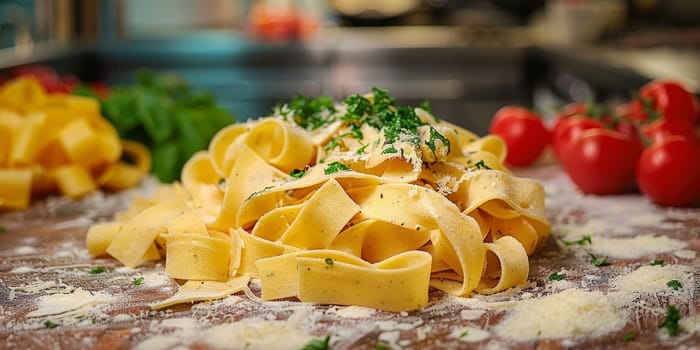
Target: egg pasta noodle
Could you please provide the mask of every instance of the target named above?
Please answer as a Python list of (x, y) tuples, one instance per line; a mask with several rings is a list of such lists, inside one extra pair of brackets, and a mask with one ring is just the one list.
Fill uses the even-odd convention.
[[(151, 163), (150, 152), (141, 144), (120, 139), (115, 129), (100, 113), (100, 105), (96, 99), (59, 93), (47, 93), (37, 79), (30, 77), (22, 77), (7, 82), (0, 89), (0, 209), (20, 210), (27, 208), (32, 197), (41, 197), (53, 194), (60, 194), (75, 199), (97, 190), (116, 191), (135, 186), (149, 172)], [(121, 160), (126, 154), (132, 162)]]
[[(294, 298), (307, 303), (357, 305), (393, 311), (420, 309), (427, 305), (429, 288), (436, 288), (455, 296), (468, 296), (474, 293), (495, 293), (526, 282), (528, 275), (528, 257), (546, 240), (551, 227), (544, 214), (543, 185), (531, 179), (514, 177), (503, 164), (506, 150), (501, 138), (491, 136), (480, 137), (461, 127), (436, 118), (425, 108), (396, 107), (385, 91), (375, 88), (370, 94), (352, 96), (337, 104), (299, 97), (289, 104), (277, 107), (271, 116), (231, 125), (217, 132), (206, 151), (195, 153), (182, 169), (182, 183), (166, 185), (151, 199), (137, 199), (126, 212), (117, 215), (114, 222), (98, 223), (88, 231), (87, 245), (93, 255), (109, 254), (132, 268), (144, 261), (164, 256), (169, 277), (188, 281), (169, 299), (152, 305), (155, 309), (179, 303), (213, 299), (243, 290), (251, 277), (260, 280), (262, 300)], [(201, 292), (193, 281), (208, 283)]]

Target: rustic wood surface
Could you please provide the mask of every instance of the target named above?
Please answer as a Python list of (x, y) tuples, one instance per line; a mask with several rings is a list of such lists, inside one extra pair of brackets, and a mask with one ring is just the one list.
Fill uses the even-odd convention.
[[(172, 307), (164, 311), (151, 311), (148, 304), (171, 296), (176, 291), (176, 282), (165, 277), (163, 263), (153, 263), (134, 269), (126, 269), (113, 259), (90, 257), (85, 248), (85, 233), (90, 224), (110, 217), (116, 211), (125, 208), (132, 193), (92, 195), (76, 203), (56, 197), (37, 201), (27, 211), (0, 213), (0, 224), (5, 230), (0, 236), (0, 349), (40, 349), (217, 348), (300, 348), (284, 329), (252, 327), (249, 332), (264, 332), (247, 340), (233, 333), (224, 341), (214, 339), (219, 333), (206, 332), (220, 325), (245, 324), (246, 320), (280, 321), (306, 337), (321, 338), (330, 335), (331, 349), (375, 349), (380, 342), (390, 348), (425, 349), (472, 348), (516, 348), (520, 349), (599, 348), (699, 348), (700, 344), (697, 321), (700, 296), (700, 208), (658, 208), (639, 194), (603, 197), (585, 196), (576, 191), (566, 176), (556, 167), (547, 166), (520, 171), (519, 175), (537, 178), (545, 184), (547, 215), (554, 227), (552, 235), (544, 247), (531, 258), (529, 285), (494, 295), (455, 301), (437, 291), (430, 291), (431, 305), (420, 311), (399, 313), (365, 310), (343, 315), (343, 308), (335, 306), (308, 306), (293, 300), (260, 302), (242, 292), (223, 300)], [(514, 341), (495, 331), (513, 305), (521, 300), (536, 298), (559, 291), (548, 277), (551, 273), (564, 271), (565, 280), (577, 289), (608, 292), (614, 278), (648, 264), (653, 260), (663, 260), (667, 265), (678, 264), (690, 267), (690, 283), (677, 290), (636, 294), (633, 304), (625, 306), (627, 318), (624, 327), (599, 335)], [(628, 237), (653, 233), (682, 243), (682, 248), (663, 252), (656, 251), (627, 258), (610, 257), (610, 265), (598, 267), (590, 263), (585, 246), (567, 246), (561, 242), (572, 226), (591, 230), (592, 237)], [(81, 290), (104, 298), (100, 301), (35, 316), (40, 303), (49, 295), (60, 293), (70, 294)], [(670, 336), (659, 325), (669, 304), (675, 305), (686, 322), (677, 336)], [(460, 328), (482, 330), (465, 337), (453, 335)], [(289, 342), (264, 342), (259, 337), (284, 338)], [(105, 267), (105, 273), (90, 273), (97, 267)], [(469, 310), (477, 310), (476, 317), (469, 317)], [(138, 286), (134, 281), (142, 277), (144, 282)], [(253, 283), (252, 293), (260, 292)]]

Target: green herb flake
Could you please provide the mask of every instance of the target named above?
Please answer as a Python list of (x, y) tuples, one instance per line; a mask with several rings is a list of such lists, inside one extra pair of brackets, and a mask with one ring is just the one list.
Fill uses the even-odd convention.
[(484, 160), (479, 160), (479, 161), (474, 164), (474, 165), (476, 169), (491, 170), (492, 168), (487, 165)]
[(459, 336), (460, 339), (465, 337), (468, 336), (468, 330), (467, 332), (466, 330), (462, 332)]
[(575, 245), (579, 245), (592, 244), (592, 240), (590, 236), (591, 235), (583, 235), (581, 239), (573, 241), (563, 241), (563, 243), (567, 246)]
[(333, 162), (328, 164), (328, 165), (324, 170), (324, 174), (328, 175), (339, 172), (340, 171), (350, 170), (350, 168), (344, 164), (339, 162)]
[(377, 343), (375, 347), (375, 350), (390, 350), (389, 347), (384, 344), (380, 342), (381, 343)]
[(46, 320), (43, 324), (45, 328), (50, 329), (55, 328), (59, 326), (60, 325), (56, 323), (51, 321), (52, 320)]
[(308, 169), (295, 169), (291, 171), (289, 175), (293, 178), (298, 179), (302, 178), (305, 174), (307, 170)]
[(334, 138), (324, 147), (324, 151), (329, 152), (338, 147), (339, 147), (341, 139), (347, 135), (345, 134), (343, 134)]
[(290, 102), (286, 104), (286, 108), (278, 106), (275, 109), (277, 113), (281, 115), (284, 119), (290, 119), (302, 128), (309, 130), (314, 130), (329, 124), (335, 120), (332, 117), (335, 110), (332, 97), (326, 96), (321, 96), (309, 99), (302, 95), (296, 95)]
[(398, 151), (394, 146), (390, 146), (386, 148), (382, 151), (382, 154), (393, 154), (398, 153)]
[(434, 127), (430, 126), (430, 138), (426, 143), (433, 153), (436, 151), (436, 141), (439, 141), (449, 150), (451, 147), (450, 141), (444, 136), (437, 131)]
[(363, 154), (367, 153), (366, 149), (369, 144), (364, 144), (366, 145), (363, 145), (359, 148), (357, 149), (356, 154), (360, 155)]
[(670, 336), (676, 336), (679, 332), (679, 328), (678, 321), (681, 319), (679, 310), (673, 305), (669, 305), (665, 316), (661, 323), (659, 324), (659, 328), (665, 328)]
[(680, 281), (674, 279), (667, 282), (667, 286), (674, 290), (678, 290), (682, 288), (682, 283), (681, 285)]
[(334, 260), (331, 258), (325, 258), (325, 263), (329, 266), (333, 266), (334, 264)]
[(314, 339), (312, 340), (304, 346), (301, 350), (329, 350), (330, 335), (327, 335), (325, 338), (321, 339)]
[(556, 273), (553, 273), (548, 276), (548, 280), (551, 281), (559, 281), (564, 279), (564, 275), (559, 274), (555, 272)]
[(5, 227), (0, 225), (0, 233), (2, 233), (6, 232), (6, 228)]
[(600, 267), (601, 266), (605, 266), (610, 264), (607, 259), (607, 257), (596, 257), (594, 254), (590, 253), (589, 252), (590, 259), (591, 257), (591, 262), (596, 266)]
[(650, 265), (653, 266), (662, 266), (666, 263), (662, 260), (654, 260), (652, 261), (651, 261)]
[(142, 285), (144, 282), (144, 277), (140, 276), (142, 277), (134, 278), (133, 280), (133, 284), (137, 286)]
[(625, 343), (630, 342), (635, 340), (636, 336), (636, 334), (632, 332), (628, 332), (630, 333), (626, 333), (623, 337), (623, 340)]
[(106, 269), (104, 267), (100, 266), (94, 268), (89, 271), (90, 274), (100, 274), (106, 272)]
[(267, 191), (275, 187), (273, 186), (267, 186), (261, 190), (253, 192), (246, 200), (250, 200), (250, 199)]
[[(429, 101), (424, 101), (419, 104), (419, 106), (420, 108), (426, 111), (432, 115), (433, 113), (432, 107), (430, 105)], [(437, 120), (435, 121), (439, 121), (438, 118), (434, 117)]]

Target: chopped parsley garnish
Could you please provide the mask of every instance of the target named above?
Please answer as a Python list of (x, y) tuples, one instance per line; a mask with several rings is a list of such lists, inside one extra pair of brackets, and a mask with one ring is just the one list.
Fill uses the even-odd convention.
[(579, 245), (592, 244), (592, 240), (590, 236), (591, 235), (582, 235), (584, 236), (580, 239), (575, 241), (563, 241), (563, 242), (566, 246), (575, 245)]
[(468, 330), (467, 332), (466, 330), (462, 332), (459, 336), (459, 338), (463, 338), (467, 336), (468, 336)]
[(143, 284), (144, 282), (144, 277), (137, 277), (139, 278), (134, 278), (132, 282), (133, 282), (134, 285), (138, 286)]
[[(352, 136), (360, 139), (361, 135), (360, 129), (362, 125), (366, 124), (378, 130), (383, 130), (386, 144), (391, 144), (399, 140), (411, 142), (415, 147), (419, 147), (418, 127), (428, 124), (420, 119), (412, 107), (395, 107), (395, 99), (389, 96), (385, 90), (373, 86), (372, 90), (373, 96), (372, 100), (360, 95), (354, 95), (347, 97), (343, 101), (347, 107), (347, 112), (341, 118), (350, 124), (351, 129), (358, 131)], [(426, 141), (431, 149), (435, 152), (435, 140), (440, 140), (449, 149), (449, 141), (436, 130), (431, 130), (430, 140)]]
[(307, 99), (304, 95), (297, 95), (286, 105), (287, 109), (279, 106), (275, 108), (285, 119), (292, 119), (296, 124), (305, 129), (310, 130), (314, 130), (326, 125), (334, 121), (329, 117), (336, 111), (334, 106), (332, 97), (322, 96), (311, 99)]
[(559, 274), (555, 272), (556, 273), (553, 273), (548, 276), (548, 280), (551, 281), (559, 281), (564, 279), (564, 275)]
[(2, 233), (6, 232), (6, 228), (5, 227), (0, 225), (0, 233)]
[(366, 149), (369, 144), (364, 144), (366, 145), (363, 145), (359, 148), (357, 149), (356, 154), (361, 155), (359, 154), (364, 154), (366, 153)]
[(49, 320), (45, 321), (44, 324), (43, 324), (45, 328), (50, 329), (55, 328), (59, 326), (60, 325), (56, 323), (51, 321), (52, 320)]
[(589, 256), (591, 257), (591, 262), (596, 266), (605, 266), (611, 264), (607, 261), (607, 257), (596, 257), (594, 254), (590, 253), (589, 252)]
[(449, 150), (451, 146), (449, 140), (444, 136), (437, 131), (434, 127), (430, 126), (430, 138), (426, 143), (433, 153), (436, 151), (436, 143), (435, 145), (436, 140), (438, 140)]
[(391, 146), (390, 146), (386, 148), (382, 151), (382, 154), (393, 154), (398, 153), (398, 151), (395, 147)]
[(328, 164), (328, 165), (324, 170), (324, 174), (328, 175), (339, 172), (340, 171), (350, 170), (350, 168), (344, 164), (339, 162), (333, 162)]
[(662, 260), (654, 260), (653, 261), (652, 260), (650, 264), (651, 266), (655, 266), (659, 265), (662, 266), (666, 263)]
[(326, 350), (329, 348), (330, 336), (331, 335), (327, 335), (324, 339), (314, 339), (312, 340), (304, 346), (301, 350)]
[[(325, 96), (310, 99), (302, 95), (295, 96), (288, 104), (276, 106), (273, 112), (285, 120), (292, 121), (306, 130), (314, 130), (340, 120), (346, 124), (348, 131), (334, 138), (324, 148), (325, 152), (331, 151), (339, 147), (343, 138), (350, 137), (359, 140), (363, 139), (362, 126), (369, 126), (383, 133), (385, 145), (391, 145), (397, 142), (405, 142), (410, 143), (417, 148), (421, 147), (421, 138), (418, 131), (419, 127), (426, 125), (430, 127), (428, 139), (423, 142), (435, 153), (438, 147), (437, 143), (441, 142), (449, 154), (451, 145), (449, 140), (434, 127), (420, 118), (411, 106), (395, 106), (396, 100), (388, 95), (387, 91), (373, 86), (371, 96), (367, 97), (357, 94), (346, 97), (342, 102), (345, 108), (345, 113), (341, 114), (336, 109), (331, 97)], [(395, 146), (388, 146), (382, 153), (397, 153)], [(420, 107), (432, 114), (429, 104), (425, 101)], [(366, 144), (355, 152), (361, 154), (365, 153)], [(435, 122), (440, 120), (433, 115)]]
[(98, 274), (106, 272), (106, 269), (104, 267), (100, 266), (94, 268), (89, 271), (90, 274)]
[(678, 290), (682, 288), (682, 283), (681, 285), (680, 281), (674, 279), (667, 282), (667, 286), (674, 290)]
[(630, 342), (636, 339), (636, 334), (631, 332), (624, 334), (623, 341), (626, 342)]
[(331, 258), (325, 258), (325, 263), (329, 266), (335, 265), (334, 264), (334, 260)]
[(674, 336), (678, 334), (679, 328), (678, 321), (681, 319), (679, 310), (673, 305), (669, 305), (665, 316), (661, 323), (659, 324), (659, 328), (665, 328), (670, 336)]
[(290, 172), (290, 176), (293, 178), (298, 179), (304, 176), (307, 170), (308, 169), (295, 169)]
[(331, 151), (339, 146), (341, 141), (343, 137), (347, 136), (347, 134), (341, 134), (341, 135), (334, 138), (324, 147), (324, 151), (328, 151), (327, 152)]
[(479, 160), (479, 161), (474, 164), (474, 165), (476, 169), (491, 170), (492, 168), (487, 165), (484, 160)]
[(375, 350), (389, 350), (389, 348), (385, 345), (382, 343), (377, 343), (375, 347)]

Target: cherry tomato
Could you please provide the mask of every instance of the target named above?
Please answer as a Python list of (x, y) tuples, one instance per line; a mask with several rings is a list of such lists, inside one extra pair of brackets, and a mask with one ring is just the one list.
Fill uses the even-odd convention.
[(600, 195), (619, 194), (631, 189), (635, 175), (635, 170), (641, 151), (638, 143), (621, 133), (610, 129), (594, 128), (583, 131), (569, 146), (563, 158), (563, 165), (568, 175), (581, 191), (585, 193)]
[(680, 136), (671, 136), (649, 147), (642, 154), (636, 172), (636, 179), (641, 192), (648, 196), (651, 200), (661, 205), (670, 206), (685, 206), (700, 200), (700, 147), (697, 143)]
[(566, 118), (559, 123), (559, 127), (554, 129), (552, 136), (552, 146), (555, 157), (561, 162), (566, 150), (572, 141), (578, 137), (584, 130), (595, 128), (605, 128), (604, 124), (598, 121), (582, 115), (575, 115)]
[(570, 117), (577, 116), (584, 116), (601, 122), (606, 125), (613, 124), (613, 119), (605, 106), (592, 102), (582, 103), (584, 102), (573, 102), (564, 106), (557, 114), (554, 120), (552, 131), (553, 135), (558, 129), (566, 125), (565, 121)]
[(631, 118), (641, 121), (656, 120), (654, 119), (662, 118), (674, 121), (689, 121), (695, 125), (700, 117), (700, 113), (698, 99), (681, 84), (677, 82), (669, 80), (656, 80), (646, 84), (640, 88), (638, 97), (632, 100), (629, 105), (629, 114)]
[(676, 135), (682, 136), (691, 141), (697, 142), (698, 140), (695, 131), (695, 126), (691, 121), (685, 120), (671, 120), (663, 118), (655, 121), (649, 124), (644, 125), (642, 128), (643, 133), (649, 138), (652, 143), (657, 143), (669, 137)]
[(536, 112), (520, 106), (513, 105), (503, 107), (496, 112), (491, 122), (490, 129), (490, 133), (502, 137), (507, 146), (507, 152), (505, 162), (513, 166), (526, 166), (531, 164), (538, 158), (550, 141), (550, 133), (543, 121), (540, 115)]

